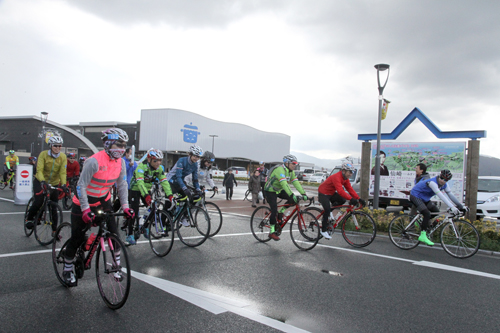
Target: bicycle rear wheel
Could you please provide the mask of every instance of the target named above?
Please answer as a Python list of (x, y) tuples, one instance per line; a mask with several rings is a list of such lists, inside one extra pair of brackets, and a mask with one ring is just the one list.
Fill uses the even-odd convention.
[(153, 252), (159, 257), (163, 257), (167, 255), (171, 250), (173, 245), (174, 239), (174, 232), (172, 229), (172, 221), (169, 214), (165, 211), (162, 210), (156, 213), (155, 212), (153, 219), (149, 223), (149, 243)]
[(265, 206), (261, 206), (256, 208), (253, 213), (250, 220), (250, 226), (253, 236), (260, 242), (268, 242), (271, 238), (269, 237), (270, 227), (270, 222), (269, 220), (271, 211), (269, 207)]
[(179, 218), (176, 226), (177, 228), (177, 234), (182, 243), (190, 247), (196, 247), (204, 243), (208, 237), (210, 230), (210, 219), (207, 213), (201, 208), (196, 206), (192, 206), (188, 215), (189, 226), (183, 226)]
[(64, 262), (64, 253), (70, 238), (71, 238), (71, 224), (67, 222), (63, 222), (58, 228), (55, 235), (54, 239), (57, 240), (52, 243), (52, 259), (54, 270), (59, 281), (63, 286), (67, 287), (66, 283), (65, 283), (63, 278)]
[[(39, 244), (44, 246), (52, 243), (53, 239), (52, 232), (56, 230), (58, 222), (62, 222), (62, 217), (63, 217), (61, 208), (53, 202), (49, 202), (47, 206), (49, 208), (47, 212), (43, 206), (38, 213), (36, 218), (34, 222), (34, 231), (35, 237)], [(56, 215), (56, 219), (54, 221), (53, 213), (54, 211)]]
[(222, 225), (223, 219), (223, 217), (220, 209), (215, 203), (209, 202), (205, 202), (205, 208), (207, 213), (208, 213), (210, 220), (210, 232), (209, 237), (215, 236), (220, 230)]
[(245, 192), (245, 196), (244, 200), (245, 199), (250, 202), (252, 202), (252, 195), (250, 190), (249, 189)]
[[(131, 279), (130, 267), (127, 252), (125, 247), (117, 235), (109, 233), (106, 238), (102, 239), (98, 249), (95, 261), (96, 278), (99, 291), (106, 305), (110, 308), (114, 310), (121, 308), (125, 303), (129, 295)], [(101, 246), (104, 242), (104, 248)]]
[(299, 249), (304, 250), (309, 250), (315, 247), (319, 240), (320, 234), (320, 227), (318, 221), (312, 213), (304, 211), (298, 211), (296, 215), (293, 218), (290, 227), (290, 234), (293, 242)]
[(457, 220), (452, 221), (451, 223), (447, 223), (443, 228), (441, 232), (441, 242), (442, 246), (447, 253), (453, 257), (462, 259), (471, 257), (478, 251), (480, 244), (480, 240), (479, 233), (473, 225), (463, 220)]
[(32, 197), (29, 201), (27, 205), (24, 217), (24, 221), (23, 223), (25, 235), (28, 237), (33, 233), (34, 229), (34, 227), (33, 227), (30, 229), (26, 227), (26, 222), (29, 210), (30, 210), (32, 205), (34, 201), (34, 197)]
[(372, 243), (375, 238), (376, 234), (376, 225), (374, 221), (371, 216), (363, 212), (359, 211), (352, 211), (344, 217), (342, 227), (342, 234), (344, 238), (348, 244), (354, 247), (364, 247)]
[(417, 247), (419, 243), (418, 238), (420, 234), (420, 227), (414, 222), (411, 226), (412, 217), (408, 214), (404, 214), (397, 216), (390, 222), (389, 227), (389, 236), (392, 243), (397, 247), (404, 250), (409, 250)]

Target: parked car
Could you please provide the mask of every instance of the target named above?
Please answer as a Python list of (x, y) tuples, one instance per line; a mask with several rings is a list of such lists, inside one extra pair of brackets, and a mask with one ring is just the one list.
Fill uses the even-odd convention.
[(318, 173), (314, 173), (310, 178), (309, 182), (312, 183), (322, 183), (326, 180), (327, 176), (327, 174), (323, 172), (316, 172)]
[(500, 219), (500, 177), (496, 176), (479, 176), (478, 179), (477, 206), (477, 216), (480, 217), (488, 216), (493, 217)]
[(248, 172), (247, 172), (246, 168), (242, 167), (234, 166), (233, 167), (229, 167), (226, 171), (226, 172), (231, 169), (232, 171), (233, 169), (233, 175), (234, 173), (235, 177), (244, 178), (249, 178)]
[(311, 169), (304, 169), (302, 177), (302, 180), (306, 182), (309, 182), (311, 177), (313, 174), (321, 172), (321, 170)]

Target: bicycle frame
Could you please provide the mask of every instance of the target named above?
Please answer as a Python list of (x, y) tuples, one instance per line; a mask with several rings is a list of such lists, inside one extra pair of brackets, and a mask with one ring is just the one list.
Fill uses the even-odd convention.
[[(431, 224), (430, 227), (427, 232), (430, 236), (437, 230), (442, 226), (448, 223), (451, 223), (455, 236), (459, 237), (458, 236), (455, 226), (453, 222), (453, 217), (459, 217), (463, 215), (458, 215), (456, 216), (449, 213), (447, 213), (444, 218), (434, 225)], [(405, 229), (404, 231), (406, 232), (415, 225), (415, 223), (423, 218), (422, 214), (418, 213), (418, 214), (414, 216), (414, 217)], [(418, 236), (420, 235), (409, 233), (410, 235), (419, 237)], [(440, 216), (438, 214), (434, 219), (434, 220)]]
[[(282, 221), (276, 221), (279, 222), (275, 225), (280, 227), (279, 228), (281, 231), (287, 223), (294, 217), (301, 208), (300, 203), (299, 205), (300, 199), (298, 203), (292, 204), (286, 204), (277, 206), (278, 208), (283, 207), (289, 208), (293, 206), (294, 207), (291, 213), (287, 216), (283, 216)], [(309, 205), (304, 206), (307, 207), (311, 205), (313, 201), (312, 197), (309, 201), (310, 201)]]
[[(332, 224), (333, 229), (337, 229), (336, 228), (341, 221), (350, 213), (354, 211), (359, 210), (363, 208), (362, 206), (355, 208), (355, 206), (349, 205), (342, 205), (340, 206), (333, 206), (331, 207), (331, 211), (335, 210), (336, 209), (340, 209), (345, 208), (346, 210), (334, 221), (336, 222)], [(359, 229), (359, 225), (355, 215), (353, 215), (353, 219), (355, 223), (356, 229), (360, 230)], [(318, 221), (320, 221), (320, 218), (324, 215), (325, 211), (323, 209), (322, 211), (317, 217)], [(329, 222), (331, 218), (332, 217), (329, 217)]]

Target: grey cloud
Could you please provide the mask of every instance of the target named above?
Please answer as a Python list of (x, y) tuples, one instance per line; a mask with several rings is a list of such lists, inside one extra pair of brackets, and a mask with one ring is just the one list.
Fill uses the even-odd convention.
[(266, 10), (273, 10), (282, 6), (286, 1), (267, 1), (263, 0), (247, 1), (239, 1), (223, 0), (217, 1), (195, 0), (108, 0), (104, 1), (98, 0), (74, 0), (66, 2), (72, 5), (102, 18), (119, 24), (126, 25), (138, 23), (163, 24), (181, 28), (206, 27), (220, 28), (247, 15)]

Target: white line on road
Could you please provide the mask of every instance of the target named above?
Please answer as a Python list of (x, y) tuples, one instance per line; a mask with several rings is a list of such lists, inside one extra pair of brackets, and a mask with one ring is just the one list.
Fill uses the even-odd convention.
[(250, 305), (246, 302), (221, 296), (159, 278), (133, 271), (130, 271), (133, 277), (191, 303), (208, 311), (216, 315), (229, 311), (238, 315), (260, 323), (273, 328), (286, 332), (308, 332), (298, 328), (268, 317), (259, 314), (244, 308)]
[(25, 212), (9, 212), (7, 213), (0, 213), (0, 215), (6, 215), (21, 214), (25, 214)]
[(11, 199), (1, 198), (0, 196), (0, 200), (5, 200), (6, 201), (13, 202), (15, 201)]

